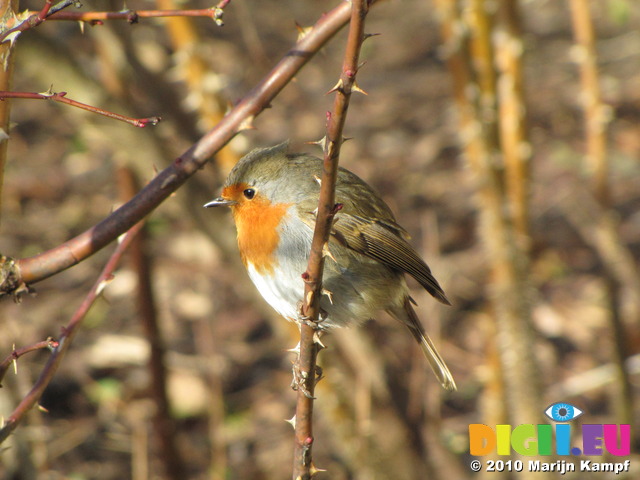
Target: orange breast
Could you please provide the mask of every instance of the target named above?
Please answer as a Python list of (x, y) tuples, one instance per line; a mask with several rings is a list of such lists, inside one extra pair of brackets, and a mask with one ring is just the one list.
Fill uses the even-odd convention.
[[(244, 199), (232, 207), (233, 215), (237, 230), (239, 248), (242, 260), (246, 267), (250, 262), (259, 274), (272, 274), (277, 263), (274, 255), (280, 239), (278, 228), (290, 205), (291, 204), (274, 204), (259, 194), (251, 200)], [(234, 198), (232, 192), (223, 192), (223, 196)], [(241, 191), (247, 186), (239, 185), (234, 187)]]

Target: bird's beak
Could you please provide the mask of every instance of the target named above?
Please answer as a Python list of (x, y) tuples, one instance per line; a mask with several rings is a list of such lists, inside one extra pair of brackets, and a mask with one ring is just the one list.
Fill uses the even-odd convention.
[(219, 197), (205, 204), (204, 207), (207, 208), (222, 206), (230, 206), (235, 205), (239, 202), (232, 200), (226, 199), (222, 197)]

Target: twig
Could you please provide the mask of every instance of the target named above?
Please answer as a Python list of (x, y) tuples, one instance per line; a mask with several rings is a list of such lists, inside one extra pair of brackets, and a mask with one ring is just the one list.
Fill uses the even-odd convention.
[(24, 92), (0, 91), (0, 101), (10, 98), (33, 99), (52, 100), (88, 111), (105, 116), (112, 119), (119, 120), (137, 127), (143, 128), (149, 125), (156, 125), (161, 121), (161, 117), (157, 116), (146, 118), (137, 119), (129, 117), (76, 101), (66, 97), (67, 92), (48, 92), (44, 93)]
[(297, 42), (294, 46), (252, 91), (247, 94), (227, 115), (224, 119), (147, 184), (138, 194), (102, 221), (85, 232), (57, 247), (33, 257), (12, 261), (12, 271), (5, 274), (0, 289), (0, 294), (12, 294), (18, 288), (44, 279), (76, 264), (104, 247), (148, 214), (175, 191), (192, 175), (202, 168), (210, 158), (239, 132), (251, 127), (253, 119), (264, 110), (284, 87), (325, 43), (348, 22), (350, 14), (350, 3), (344, 2), (337, 7), (323, 15), (309, 32)]
[(130, 229), (116, 248), (84, 300), (72, 317), (67, 326), (63, 328), (62, 333), (58, 341), (58, 345), (53, 352), (34, 385), (7, 419), (0, 429), (0, 444), (11, 434), (28, 411), (37, 403), (56, 372), (66, 352), (70, 347), (72, 341), (87, 313), (104, 288), (113, 277), (113, 273), (122, 255), (142, 226), (141, 222)]
[(301, 313), (312, 322), (301, 322), (300, 350), (297, 367), (305, 383), (304, 388), (298, 388), (295, 422), (295, 436), (293, 474), (293, 479), (310, 479), (318, 470), (314, 465), (312, 459), (313, 432), (312, 428), (313, 396), (316, 380), (316, 359), (319, 348), (317, 340), (317, 328), (311, 324), (318, 321), (322, 291), (322, 276), (324, 264), (324, 247), (328, 241), (334, 216), (341, 207), (335, 203), (335, 186), (337, 175), (340, 147), (343, 140), (342, 134), (352, 90), (360, 91), (355, 82), (361, 45), (364, 38), (364, 21), (369, 5), (368, 0), (353, 0), (352, 5), (350, 26), (340, 80), (333, 90), (336, 94), (333, 111), (327, 114), (327, 135), (324, 144), (324, 164), (318, 209), (308, 266), (303, 276), (305, 280), (304, 302)]
[[(142, 10), (138, 11), (129, 9), (116, 12), (110, 12), (106, 11), (98, 12), (60, 12), (50, 17), (49, 20), (61, 20), (87, 22), (93, 25), (100, 25), (106, 20), (125, 20), (130, 24), (136, 24), (140, 18), (182, 17), (205, 17), (213, 19), (218, 26), (223, 26), (223, 12), (222, 7), (217, 6), (213, 8), (185, 10)], [(228, 1), (220, 3), (228, 3)]]
[(50, 337), (47, 340), (35, 343), (35, 344), (13, 350), (0, 364), (0, 382), (1, 382), (10, 366), (22, 356), (28, 353), (46, 348), (53, 349), (57, 348), (59, 343)]

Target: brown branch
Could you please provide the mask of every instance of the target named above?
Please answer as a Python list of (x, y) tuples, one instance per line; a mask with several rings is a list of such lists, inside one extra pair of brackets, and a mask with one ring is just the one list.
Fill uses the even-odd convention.
[(316, 358), (320, 346), (316, 336), (318, 328), (317, 324), (320, 311), (320, 300), (322, 293), (322, 278), (324, 263), (324, 248), (328, 241), (334, 216), (339, 210), (341, 206), (335, 203), (335, 186), (337, 175), (340, 149), (343, 139), (342, 135), (352, 90), (360, 91), (355, 82), (361, 45), (364, 38), (364, 20), (368, 11), (369, 4), (368, 0), (353, 0), (352, 5), (350, 26), (340, 80), (334, 89), (336, 94), (332, 113), (327, 113), (327, 135), (324, 144), (324, 164), (317, 215), (307, 270), (303, 275), (305, 281), (304, 302), (301, 313), (310, 321), (301, 323), (300, 350), (297, 367), (304, 382), (304, 388), (298, 388), (296, 411), (293, 474), (294, 479), (310, 479), (318, 470), (314, 465), (312, 459), (313, 431), (312, 426), (313, 396), (316, 380)]
[(137, 127), (143, 128), (149, 125), (157, 125), (162, 119), (157, 116), (146, 118), (136, 119), (102, 109), (70, 99), (66, 96), (67, 92), (49, 92), (45, 93), (23, 92), (0, 91), (0, 101), (10, 98), (52, 100), (98, 114), (105, 116), (112, 119), (119, 120)]
[(0, 294), (13, 294), (16, 289), (51, 276), (78, 263), (104, 247), (147, 215), (175, 191), (192, 175), (204, 166), (208, 160), (240, 131), (251, 127), (252, 120), (265, 109), (277, 95), (322, 46), (348, 22), (350, 13), (350, 3), (344, 2), (320, 18), (307, 35), (300, 39), (254, 89), (250, 92), (211, 130), (147, 184), (138, 194), (102, 221), (85, 232), (57, 247), (30, 258), (8, 261), (12, 269), (1, 277), (4, 281), (0, 285)]
[(113, 278), (113, 273), (122, 255), (142, 226), (141, 222), (129, 230), (118, 245), (82, 303), (76, 311), (67, 326), (63, 328), (58, 344), (43, 369), (39, 377), (32, 388), (6, 420), (0, 429), (0, 444), (4, 441), (15, 429), (26, 414), (37, 403), (56, 372), (64, 356), (87, 313), (106, 285)]
[(47, 340), (35, 343), (35, 344), (13, 350), (0, 364), (0, 388), (1, 386), (1, 382), (10, 366), (22, 356), (28, 353), (47, 348), (54, 349), (58, 347), (59, 342), (50, 337)]

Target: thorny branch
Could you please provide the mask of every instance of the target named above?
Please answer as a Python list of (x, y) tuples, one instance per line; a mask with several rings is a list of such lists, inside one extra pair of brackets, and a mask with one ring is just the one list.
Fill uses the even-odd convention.
[(50, 20), (61, 20), (86, 22), (92, 25), (100, 25), (106, 20), (125, 20), (130, 24), (137, 23), (140, 18), (182, 17), (207, 17), (212, 19), (219, 26), (223, 26), (223, 8), (231, 0), (224, 0), (214, 7), (202, 9), (182, 10), (142, 10), (138, 11), (128, 9), (116, 12), (70, 12), (72, 11), (61, 12), (51, 16)]
[(103, 248), (147, 215), (174, 192), (192, 175), (205, 165), (208, 160), (240, 131), (250, 128), (254, 120), (324, 44), (348, 22), (350, 14), (350, 3), (345, 2), (323, 15), (306, 35), (302, 37), (254, 89), (249, 92), (219, 123), (153, 179), (134, 197), (92, 228), (59, 246), (35, 256), (19, 260), (7, 259), (12, 271), (1, 277), (10, 280), (0, 284), (0, 294), (14, 294), (16, 289), (49, 277), (80, 262)]
[(113, 272), (118, 264), (124, 252), (144, 224), (140, 223), (130, 229), (116, 248), (93, 286), (82, 303), (76, 311), (67, 326), (63, 329), (57, 345), (34, 385), (12, 413), (6, 420), (0, 429), (0, 444), (4, 441), (15, 429), (25, 415), (39, 400), (55, 373), (88, 311), (103, 290), (106, 285), (113, 277)]
[(0, 91), (0, 101), (10, 98), (33, 99), (52, 100), (105, 116), (117, 120), (125, 122), (137, 127), (143, 128), (149, 125), (156, 125), (161, 121), (161, 117), (156, 116), (147, 118), (136, 119), (102, 109), (76, 101), (66, 97), (67, 92), (48, 92), (44, 93), (22, 92), (16, 92)]
[(324, 149), (324, 164), (316, 222), (308, 266), (303, 276), (305, 281), (304, 302), (301, 314), (311, 322), (301, 322), (300, 350), (296, 369), (301, 373), (301, 380), (305, 383), (298, 388), (295, 422), (295, 436), (293, 474), (294, 479), (310, 479), (318, 470), (313, 464), (311, 451), (314, 439), (312, 427), (313, 395), (316, 381), (316, 359), (320, 344), (313, 322), (318, 322), (320, 308), (319, 304), (322, 293), (322, 280), (325, 246), (328, 241), (334, 216), (342, 207), (335, 203), (335, 186), (337, 175), (340, 147), (343, 140), (342, 134), (352, 90), (360, 91), (355, 82), (361, 45), (364, 39), (364, 20), (368, 11), (369, 0), (352, 0), (351, 15), (350, 26), (340, 80), (332, 91), (336, 91), (333, 112), (327, 112), (327, 136), (322, 142)]

